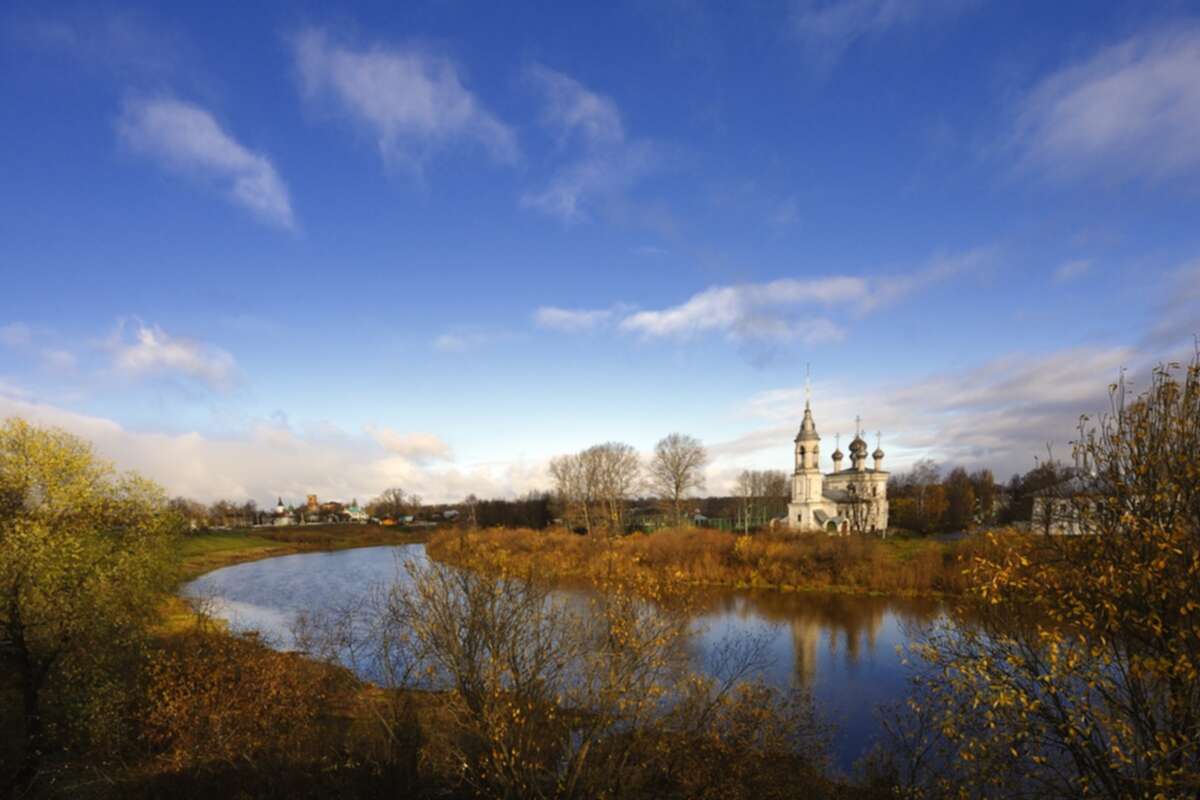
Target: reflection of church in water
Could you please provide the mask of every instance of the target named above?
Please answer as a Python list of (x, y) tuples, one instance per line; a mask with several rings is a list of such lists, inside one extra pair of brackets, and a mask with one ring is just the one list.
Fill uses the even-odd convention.
[(811, 402), (806, 400), (802, 423), (795, 440), (795, 466), (792, 482), (791, 501), (788, 506), (788, 526), (794, 529), (838, 533), (886, 531), (888, 523), (887, 472), (882, 469), (884, 454), (879, 443), (872, 454), (873, 468), (866, 467), (868, 445), (862, 437), (861, 423), (849, 447), (851, 464), (849, 468), (842, 469), (843, 454), (838, 446), (832, 454), (833, 472), (822, 473), (819, 456), (820, 442), (811, 410)]

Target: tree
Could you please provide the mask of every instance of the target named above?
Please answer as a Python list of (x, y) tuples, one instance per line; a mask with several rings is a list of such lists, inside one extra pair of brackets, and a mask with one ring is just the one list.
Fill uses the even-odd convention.
[(372, 517), (397, 519), (410, 514), (415, 514), (422, 502), (419, 496), (407, 494), (402, 488), (392, 487), (384, 491), (368, 505), (368, 511)]
[(750, 528), (760, 526), (787, 504), (789, 480), (786, 474), (778, 470), (744, 470), (738, 477), (735, 487), (735, 492), (738, 498), (738, 510), (744, 532), (748, 532)]
[(958, 467), (950, 472), (943, 483), (947, 503), (945, 524), (950, 529), (956, 531), (963, 531), (970, 527), (974, 520), (976, 503), (975, 490), (971, 480), (964, 468)]
[(990, 469), (981, 469), (971, 474), (969, 478), (975, 495), (979, 519), (983, 522), (992, 522), (996, 515), (996, 486), (995, 477)]
[(14, 677), (21, 696), (21, 720), (25, 753), (18, 781), (34, 777), (46, 746), (43, 702), (49, 689), (75, 694), (75, 702), (93, 710), (80, 718), (98, 720), (124, 670), (118, 662), (130, 653), (157, 609), (156, 593), (167, 586), (173, 574), (172, 541), (180, 519), (168, 511), (166, 498), (157, 486), (133, 474), (118, 474), (112, 466), (96, 457), (87, 443), (60, 430), (33, 427), (21, 419), (9, 419), (0, 426), (0, 599), (0, 665)]
[(918, 683), (917, 716), (902, 739), (924, 754), (925, 767), (910, 772), (913, 788), (928, 794), (969, 795), (1061, 797), (1195, 797), (1200, 787), (1200, 594), (1200, 351), (1186, 368), (1168, 364), (1155, 370), (1146, 392), (1127, 403), (1123, 383), (1113, 385), (1110, 411), (1095, 421), (1083, 417), (1073, 454), (1080, 469), (1075, 491), (1065, 497), (1082, 535), (994, 539), (994, 551), (974, 565), (972, 623), (936, 631), (920, 652), (930, 667)]
[(704, 485), (703, 469), (708, 459), (707, 453), (701, 442), (693, 437), (678, 433), (672, 433), (657, 443), (649, 468), (649, 482), (651, 489), (670, 504), (674, 514), (675, 524), (681, 524), (684, 516), (683, 502), (689, 492), (701, 490)]
[(595, 480), (590, 471), (592, 463), (584, 458), (583, 453), (554, 457), (550, 463), (549, 470), (555, 482), (556, 494), (561, 505), (564, 519), (570, 528), (573, 521), (581, 522), (586, 533), (592, 535), (592, 522), (591, 509), (595, 487)]
[(590, 597), (587, 606), (553, 592), (534, 577), (499, 579), (431, 561), (406, 565), (408, 576), (388, 589), (383, 621), (374, 628), (405, 644), (425, 668), (408, 673), (442, 675), (449, 686), (439, 703), (438, 725), (449, 730), (444, 753), (438, 754), (477, 796), (515, 798), (670, 797), (735, 797), (778, 798), (825, 794), (818, 789), (823, 735), (806, 701), (788, 702), (780, 693), (746, 679), (764, 665), (763, 640), (730, 640), (719, 646), (710, 677), (694, 674), (689, 652), (690, 618), (685, 598), (665, 596), (666, 586), (649, 583), (638, 588), (664, 603), (643, 599), (630, 586), (609, 585)]
[(634, 493), (642, 481), (641, 462), (633, 447), (624, 443), (610, 442), (592, 447), (582, 454), (589, 465), (584, 474), (592, 476), (596, 486), (594, 494), (604, 506), (609, 526), (610, 535), (624, 533), (624, 511), (626, 502)]
[(475, 494), (471, 493), (464, 499), (463, 503), (467, 510), (467, 520), (470, 528), (473, 530), (478, 526), (477, 513), (477, 508), (479, 501)]

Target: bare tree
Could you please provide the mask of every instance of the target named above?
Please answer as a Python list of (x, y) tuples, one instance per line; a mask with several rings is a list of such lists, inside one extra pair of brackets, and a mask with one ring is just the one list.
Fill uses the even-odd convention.
[(641, 461), (633, 447), (623, 443), (609, 442), (589, 448), (583, 454), (586, 465), (585, 474), (597, 482), (594, 494), (603, 504), (611, 535), (622, 533), (624, 529), (624, 511), (626, 502), (642, 483)]
[(699, 440), (693, 437), (678, 433), (672, 433), (657, 443), (649, 468), (649, 485), (659, 496), (671, 504), (677, 526), (683, 520), (683, 501), (689, 492), (702, 489), (704, 485), (703, 469), (708, 460), (707, 452)]
[(472, 530), (477, 527), (477, 506), (479, 501), (475, 494), (471, 493), (464, 499), (463, 504), (467, 508), (469, 525)]
[(388, 517), (396, 519), (411, 513), (411, 509), (420, 507), (420, 498), (415, 495), (410, 495), (397, 486), (387, 489), (368, 505), (369, 512), (372, 516), (380, 518)]
[(789, 477), (783, 472), (778, 470), (745, 470), (739, 475), (735, 488), (738, 497), (743, 530), (748, 533), (751, 526), (761, 525), (765, 518), (780, 510), (779, 505), (786, 505), (788, 494)]
[(593, 484), (589, 477), (583, 454), (572, 454), (555, 457), (550, 464), (550, 472), (555, 482), (556, 493), (562, 506), (564, 519), (570, 528), (573, 521), (581, 521), (589, 536), (592, 532), (592, 521), (591, 512)]
[[(795, 791), (779, 794), (780, 781), (813, 774), (823, 743), (806, 702), (792, 706), (777, 692), (746, 680), (764, 665), (766, 639), (727, 639), (715, 652), (710, 677), (693, 674), (689, 657), (690, 616), (685, 602), (655, 603), (613, 585), (593, 596), (586, 607), (557, 595), (536, 580), (500, 579), (432, 562), (406, 565), (409, 574), (389, 589), (384, 633), (410, 642), (426, 668), (409, 672), (408, 676), (433, 675), (448, 688), (438, 724), (450, 730), (445, 752), (435, 754), (479, 795), (495, 797), (562, 798), (657, 796), (734, 796), (729, 791), (747, 780), (761, 784), (750, 796), (795, 796)], [(750, 766), (731, 780), (729, 761)]]

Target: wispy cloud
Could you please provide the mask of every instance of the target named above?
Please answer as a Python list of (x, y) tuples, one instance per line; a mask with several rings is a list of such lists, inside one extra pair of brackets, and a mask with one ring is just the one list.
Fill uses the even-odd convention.
[(1135, 36), (1105, 48), (1087, 60), (1055, 72), (1035, 85), (1021, 101), (1012, 136), (1026, 165), (1063, 179), (1095, 174), (1109, 180), (1164, 179), (1200, 170), (1200, 29), (1200, 25), (1187, 24)]
[[(867, 280), (855, 277), (832, 277), (816, 279), (782, 279), (765, 283), (712, 287), (694, 295), (682, 304), (663, 309), (636, 312), (622, 320), (620, 329), (653, 337), (686, 337), (709, 331), (723, 331), (736, 338), (785, 338), (803, 334), (805, 323), (790, 323), (774, 315), (779, 309), (816, 305), (829, 307), (836, 303), (863, 297), (867, 290)], [(821, 325), (826, 334), (833, 332), (834, 328)]]
[(450, 59), (422, 47), (410, 45), (355, 47), (335, 42), (326, 31), (312, 27), (292, 36), (293, 51), (304, 95), (314, 100), (331, 99), (358, 125), (375, 139), (385, 163), (407, 167), (418, 174), (434, 152), (454, 142), (470, 142), (483, 147), (496, 162), (509, 163), (519, 160), (519, 149), (514, 131), (484, 107), (475, 94), (465, 87), (457, 65)]
[(620, 112), (613, 100), (590, 90), (574, 79), (539, 64), (534, 64), (527, 68), (526, 77), (541, 90), (545, 102), (542, 113), (543, 123), (556, 131), (563, 146), (571, 136), (578, 136), (590, 145), (620, 144), (626, 139)]
[(289, 229), (295, 229), (295, 220), (287, 187), (268, 158), (245, 147), (224, 130), (210, 113), (196, 105), (169, 98), (129, 100), (116, 124), (120, 138), (131, 150), (152, 158), (167, 168), (197, 175), (224, 185), (232, 202), (248, 210), (263, 221)]
[(981, 249), (954, 255), (938, 256), (914, 272), (874, 277), (834, 276), (811, 279), (786, 278), (768, 282), (712, 287), (696, 294), (681, 304), (657, 310), (639, 311), (624, 318), (619, 325), (622, 330), (648, 337), (688, 338), (703, 333), (720, 332), (732, 339), (793, 340), (811, 344), (838, 340), (844, 336), (843, 329), (827, 318), (812, 315), (812, 308), (827, 310), (838, 304), (846, 304), (861, 314), (892, 304), (917, 291), (965, 272), (975, 270), (990, 262), (993, 253)]
[(1074, 259), (1061, 264), (1054, 270), (1054, 277), (1057, 282), (1062, 283), (1069, 282), (1081, 277), (1088, 273), (1092, 265), (1091, 261), (1087, 259)]
[[(1069, 444), (1080, 414), (1104, 410), (1107, 402), (1106, 388), (1124, 366), (1143, 373), (1149, 359), (1131, 347), (1080, 347), (1040, 354), (1016, 353), (982, 363), (972, 368), (909, 378), (902, 382), (846, 383), (835, 379), (815, 385), (813, 407), (820, 433), (827, 438), (854, 430), (855, 417), (861, 414), (869, 431), (882, 430), (888, 458), (884, 468), (900, 471), (917, 458), (932, 457), (945, 464), (992, 468), (1000, 481), (1013, 472), (1029, 470), (1037, 457), (1045, 457), (1048, 442), (1057, 458), (1070, 459)], [(804, 387), (794, 386), (755, 394), (745, 403), (744, 412), (767, 423), (736, 438), (709, 446), (715, 463), (764, 463), (764, 457), (787, 463), (789, 443), (806, 402)]]
[(447, 353), (461, 353), (477, 349), (486, 345), (492, 341), (494, 337), (482, 332), (449, 332), (437, 336), (432, 342), (433, 349)]
[(20, 322), (14, 322), (0, 326), (0, 344), (12, 348), (18, 348), (28, 346), (32, 341), (32, 332), (27, 324)]
[(612, 320), (615, 313), (613, 309), (569, 309), (550, 306), (545, 306), (537, 309), (534, 314), (534, 322), (539, 327), (547, 329), (569, 332), (578, 332), (592, 330)]
[(68, 372), (76, 366), (77, 358), (72, 352), (61, 347), (48, 345), (46, 339), (52, 338), (46, 329), (40, 328), (36, 330), (24, 322), (17, 321), (0, 326), (0, 346), (40, 359), (42, 368), (57, 372)]
[(798, 0), (794, 4), (791, 19), (792, 30), (805, 49), (805, 53), (817, 66), (828, 68), (859, 40), (875, 38), (895, 29), (950, 17), (978, 4), (977, 0)]
[(526, 70), (527, 79), (540, 93), (544, 100), (542, 123), (554, 133), (560, 150), (568, 154), (544, 187), (524, 194), (521, 199), (522, 205), (559, 218), (566, 222), (587, 220), (598, 202), (618, 198), (642, 177), (653, 170), (662, 159), (659, 148), (649, 140), (628, 139), (618, 107), (612, 99), (597, 93), (571, 77), (535, 63)]
[(1200, 342), (1200, 257), (1173, 270), (1168, 279), (1163, 301), (1154, 310), (1155, 324), (1144, 338), (1144, 345), (1162, 349), (1183, 348)]
[(131, 339), (125, 333), (125, 324), (123, 320), (116, 332), (106, 345), (112, 352), (113, 366), (118, 372), (133, 376), (156, 375), (178, 375), (199, 381), (215, 389), (228, 389), (238, 377), (234, 357), (222, 349), (201, 342), (169, 335), (159, 327), (137, 323)]

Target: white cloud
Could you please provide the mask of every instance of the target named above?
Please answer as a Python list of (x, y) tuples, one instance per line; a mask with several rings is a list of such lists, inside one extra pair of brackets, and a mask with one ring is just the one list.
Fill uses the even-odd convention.
[(541, 89), (546, 101), (543, 111), (543, 123), (557, 131), (563, 144), (572, 134), (579, 134), (589, 145), (619, 144), (626, 139), (619, 109), (611, 99), (593, 92), (565, 74), (535, 64), (526, 69), (527, 78)]
[(1056, 281), (1062, 283), (1069, 282), (1085, 275), (1091, 269), (1091, 261), (1087, 259), (1076, 259), (1065, 262), (1057, 267), (1054, 272), (1054, 277)]
[(235, 359), (227, 351), (199, 342), (170, 336), (158, 326), (146, 326), (138, 323), (132, 342), (125, 337), (123, 322), (108, 345), (113, 352), (113, 365), (120, 372), (130, 375), (173, 374), (185, 376), (202, 382), (216, 389), (229, 388), (237, 378)]
[(861, 299), (867, 292), (867, 282), (860, 277), (832, 277), (812, 280), (782, 279), (761, 284), (748, 284), (709, 288), (693, 296), (682, 304), (661, 310), (635, 312), (620, 322), (620, 329), (653, 337), (670, 336), (685, 337), (708, 331), (725, 331), (733, 334), (761, 338), (761, 334), (772, 333), (770, 339), (785, 331), (777, 325), (784, 321), (770, 315), (773, 309), (813, 304), (828, 307), (835, 303)]
[(433, 151), (453, 141), (469, 141), (483, 146), (496, 161), (509, 164), (519, 159), (519, 150), (513, 130), (484, 108), (475, 95), (464, 86), (457, 66), (449, 59), (415, 46), (372, 47), (356, 49), (332, 42), (327, 32), (314, 28), (299, 33), (291, 40), (304, 94), (311, 98), (332, 97), (351, 117), (374, 137), (386, 162), (400, 164), (419, 172)]
[(0, 327), (0, 344), (13, 348), (20, 348), (28, 346), (32, 341), (32, 332), (29, 326), (21, 322), (13, 322)]
[(1196, 171), (1200, 163), (1200, 26), (1194, 24), (1134, 36), (1119, 44), (1106, 47), (1087, 60), (1054, 73), (1038, 83), (1021, 102), (1013, 136), (1026, 164), (1061, 178), (1071, 178), (1090, 173), (1112, 180), (1137, 178), (1160, 180)]
[(195, 105), (169, 98), (128, 100), (116, 125), (120, 138), (130, 149), (155, 159), (169, 168), (195, 173), (227, 185), (229, 199), (248, 210), (261, 220), (290, 229), (295, 229), (295, 221), (287, 188), (269, 159), (244, 147), (222, 128), (209, 112)]
[(165, 486), (169, 494), (189, 496), (202, 501), (255, 499), (260, 505), (271, 504), (281, 495), (287, 503), (300, 501), (311, 492), (324, 499), (366, 500), (395, 485), (433, 502), (458, 502), (470, 492), (482, 497), (512, 497), (550, 486), (544, 460), (428, 467), (424, 455), (437, 450), (432, 439), (422, 442), (421, 435), (396, 435), (396, 442), (409, 442), (406, 454), (389, 451), (371, 435), (349, 435), (334, 429), (303, 435), (278, 425), (261, 423), (238, 435), (206, 436), (196, 432), (160, 433), (129, 430), (110, 419), (85, 415), (15, 396), (0, 383), (0, 419), (16, 415), (36, 424), (56, 426), (91, 441), (99, 454), (114, 461), (120, 469), (134, 469)]
[(452, 332), (438, 335), (432, 342), (432, 347), (436, 350), (449, 353), (461, 353), (480, 348), (492, 342), (501, 336), (480, 332)]
[[(831, 468), (834, 435), (841, 432), (843, 450), (860, 414), (867, 432), (882, 430), (887, 469), (900, 472), (918, 458), (931, 457), (944, 464), (991, 468), (1000, 480), (1033, 467), (1035, 457), (1045, 458), (1047, 443), (1052, 443), (1055, 457), (1070, 460), (1069, 441), (1073, 438), (1079, 415), (1107, 409), (1107, 387), (1124, 366), (1142, 372), (1151, 359), (1129, 347), (1081, 347), (1040, 355), (1018, 353), (989, 361), (969, 370), (929, 375), (899, 382), (824, 381), (813, 386), (813, 410), (823, 442), (824, 467)], [(788, 468), (791, 442), (806, 400), (802, 386), (756, 393), (744, 406), (745, 415), (768, 423), (731, 440), (710, 445), (714, 469), (735, 473), (732, 465), (747, 464)]]
[(709, 332), (722, 332), (734, 339), (798, 340), (810, 344), (839, 340), (845, 332), (829, 319), (811, 314), (812, 307), (828, 309), (843, 304), (854, 314), (862, 314), (897, 302), (908, 295), (958, 274), (980, 268), (992, 259), (989, 250), (973, 250), (960, 254), (934, 257), (922, 269), (909, 273), (875, 277), (835, 276), (813, 279), (786, 278), (764, 283), (712, 287), (696, 294), (681, 304), (663, 309), (636, 312), (621, 320), (619, 329), (649, 337), (685, 338)]
[(559, 218), (568, 223), (589, 219), (593, 205), (618, 199), (642, 177), (653, 170), (663, 158), (659, 148), (650, 141), (628, 139), (615, 101), (589, 89), (569, 76), (540, 65), (533, 65), (527, 71), (527, 75), (544, 97), (542, 122), (555, 133), (561, 149), (571, 151), (571, 155), (556, 168), (547, 185), (540, 189), (525, 193), (521, 199), (522, 205)]
[(1155, 324), (1145, 338), (1144, 345), (1158, 349), (1168, 349), (1190, 344), (1194, 346), (1200, 342), (1200, 257), (1176, 269), (1170, 274), (1165, 299), (1154, 311)]
[(72, 369), (76, 366), (77, 360), (74, 354), (64, 349), (54, 348), (46, 348), (41, 353), (43, 364), (50, 369), (58, 371), (68, 371)]
[(876, 37), (900, 27), (951, 16), (977, 4), (976, 0), (799, 0), (794, 5), (792, 17), (792, 29), (804, 47), (808, 56), (819, 65), (828, 67), (859, 40)]
[(571, 332), (580, 332), (594, 329), (611, 320), (614, 315), (613, 309), (595, 309), (591, 310), (571, 309), (547, 306), (538, 308), (534, 314), (535, 324), (543, 328)]
[(378, 444), (391, 453), (419, 464), (453, 459), (453, 453), (450, 447), (445, 441), (433, 434), (421, 432), (402, 434), (387, 426), (367, 426), (366, 431)]
[(578, 222), (590, 219), (593, 206), (602, 201), (620, 197), (642, 177), (652, 171), (659, 159), (654, 144), (642, 141), (584, 156), (561, 167), (542, 190), (524, 193), (521, 198), (522, 205), (559, 218), (565, 222)]

